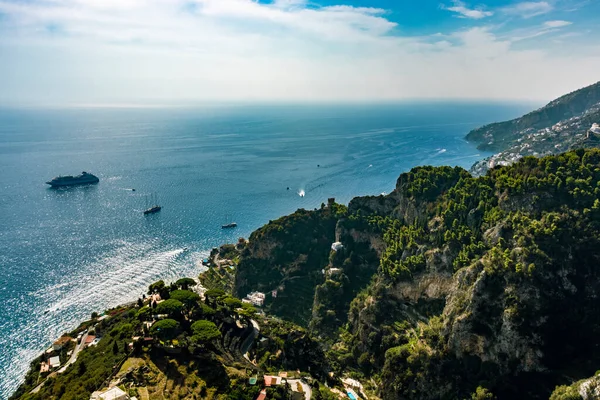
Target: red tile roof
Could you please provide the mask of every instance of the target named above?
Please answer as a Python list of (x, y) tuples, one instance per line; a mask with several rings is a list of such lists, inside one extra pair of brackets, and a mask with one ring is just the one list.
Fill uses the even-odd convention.
[(266, 398), (266, 390), (263, 389), (260, 393), (256, 400), (265, 400)]
[(96, 337), (93, 335), (88, 335), (85, 341), (85, 344), (89, 344), (93, 342), (94, 341)]
[(72, 338), (68, 336), (64, 336), (56, 340), (53, 344), (56, 345), (63, 345), (67, 343), (72, 340)]

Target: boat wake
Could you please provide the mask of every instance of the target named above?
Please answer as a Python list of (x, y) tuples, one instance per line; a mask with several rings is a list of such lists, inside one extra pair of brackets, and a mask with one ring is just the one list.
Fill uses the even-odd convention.
[(13, 333), (0, 339), (0, 345), (18, 348), (18, 352), (7, 351), (0, 354), (0, 373), (6, 377), (2, 382), (1, 392), (5, 393), (14, 390), (14, 385), (20, 383), (28, 369), (28, 363), (64, 332), (74, 328), (94, 311), (98, 312), (125, 303), (134, 301), (146, 291), (149, 284), (160, 279), (167, 281), (174, 280), (185, 276), (194, 277), (200, 272), (196, 261), (209, 254), (205, 252), (191, 252), (183, 247), (175, 248), (167, 246), (159, 239), (152, 239), (145, 243), (134, 243), (127, 241), (116, 241), (112, 243), (113, 247), (107, 254), (80, 266), (73, 275), (62, 277), (63, 282), (46, 286), (27, 294), (37, 299), (31, 310), (30, 322), (25, 329)]

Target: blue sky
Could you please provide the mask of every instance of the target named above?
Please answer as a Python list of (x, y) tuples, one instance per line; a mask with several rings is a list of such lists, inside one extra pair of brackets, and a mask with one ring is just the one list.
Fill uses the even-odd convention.
[(0, 105), (24, 105), (179, 104), (212, 101), (384, 101), (411, 99), (496, 99), (547, 100), (600, 80), (600, 0), (491, 1), (410, 0), (258, 0), (0, 0)]

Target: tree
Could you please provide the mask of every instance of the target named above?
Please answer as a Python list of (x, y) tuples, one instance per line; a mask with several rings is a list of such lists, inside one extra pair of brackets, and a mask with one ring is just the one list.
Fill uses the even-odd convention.
[(150, 330), (151, 334), (155, 335), (157, 337), (162, 340), (170, 340), (174, 339), (177, 335), (179, 330), (179, 323), (172, 319), (164, 319), (153, 324)]
[(185, 277), (187, 278), (182, 278), (176, 281), (175, 284), (178, 287), (184, 290), (187, 290), (188, 288), (196, 285), (196, 281), (194, 279)]
[(137, 305), (139, 308), (143, 307), (143, 300), (140, 298), (139, 297), (137, 301)]
[(223, 301), (226, 306), (231, 310), (233, 310), (242, 307), (242, 303), (241, 300), (238, 299), (230, 296), (227, 296)]
[(113, 346), (112, 350), (114, 354), (117, 354), (119, 351), (118, 344), (116, 340), (115, 340), (113, 344)]
[(97, 312), (92, 312), (91, 317), (93, 319), (97, 319), (99, 315), (98, 314)]
[(141, 308), (140, 308), (137, 314), (138, 319), (142, 321), (147, 321), (151, 319), (152, 311), (151, 307), (145, 306)]
[(155, 310), (157, 314), (166, 314), (170, 316), (180, 316), (182, 312), (183, 308), (183, 304), (178, 300), (173, 299), (169, 299), (162, 302), (157, 305)]
[(77, 374), (78, 376), (82, 376), (87, 371), (87, 367), (84, 360), (82, 360), (78, 363)]
[(153, 294), (158, 293), (163, 290), (165, 289), (165, 284), (163, 280), (160, 280), (156, 282), (151, 284), (148, 289), (148, 294)]
[(149, 284), (148, 294), (150, 295), (158, 293), (162, 299), (168, 299), (169, 297), (169, 289), (165, 284), (163, 280), (160, 280), (150, 285)]
[(191, 309), (197, 304), (200, 299), (200, 297), (198, 294), (188, 290), (176, 290), (170, 293), (170, 299), (174, 299), (179, 301), (183, 303), (187, 309)]
[(225, 296), (226, 294), (223, 290), (219, 289), (210, 289), (205, 292), (204, 295), (207, 300), (207, 303), (212, 304), (213, 304), (213, 306), (217, 299), (221, 299), (220, 298)]
[(471, 395), (471, 399), (474, 400), (494, 400), (496, 397), (487, 389), (480, 386), (476, 388), (476, 392)]
[(220, 337), (221, 337), (221, 333), (217, 327), (213, 322), (205, 320), (199, 320), (194, 322), (191, 327), (193, 335), (191, 340), (200, 345), (204, 345)]

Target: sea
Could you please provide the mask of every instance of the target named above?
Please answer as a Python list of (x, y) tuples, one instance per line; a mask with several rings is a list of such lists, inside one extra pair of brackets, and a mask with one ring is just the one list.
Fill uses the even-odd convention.
[[(458, 165), (466, 168), (487, 155), (463, 139), (473, 127), (518, 116), (531, 109), (532, 104), (420, 102), (391, 104), (313, 104), (209, 105), (190, 107), (149, 107), (37, 109), (0, 109), (0, 399), (7, 399), (22, 381), (31, 361), (63, 333), (72, 329), (93, 313), (139, 298), (149, 284), (162, 278), (168, 282), (184, 276), (195, 277), (203, 270), (200, 262), (214, 247), (246, 237), (256, 228), (300, 208), (314, 209), (331, 197), (344, 204), (358, 195), (375, 195), (392, 192), (399, 174), (417, 165)], [(97, 185), (52, 190), (45, 182), (58, 175), (75, 175), (85, 170), (101, 178)], [(144, 216), (143, 210), (155, 201), (163, 207), (159, 213)], [(221, 224), (237, 222), (236, 229), (221, 230)]]

